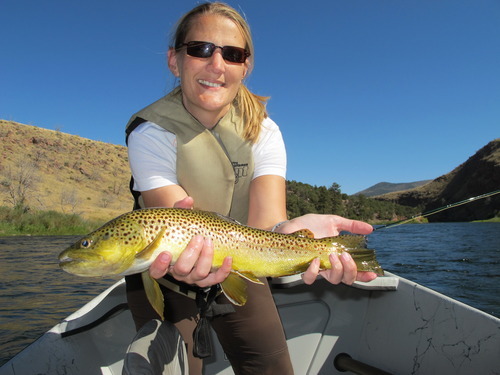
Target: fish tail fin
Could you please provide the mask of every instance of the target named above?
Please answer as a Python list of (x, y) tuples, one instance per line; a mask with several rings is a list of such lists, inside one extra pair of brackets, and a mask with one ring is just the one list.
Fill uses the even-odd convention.
[(384, 272), (377, 260), (375, 250), (366, 248), (366, 237), (357, 235), (343, 235), (338, 237), (339, 240), (346, 249), (349, 254), (351, 255), (357, 266), (357, 271), (368, 271), (376, 273), (379, 276), (383, 276)]
[(371, 249), (355, 248), (357, 249), (349, 249), (348, 252), (351, 255), (357, 266), (357, 271), (368, 271), (376, 273), (379, 276), (383, 276), (384, 272), (378, 261), (377, 262), (375, 251)]

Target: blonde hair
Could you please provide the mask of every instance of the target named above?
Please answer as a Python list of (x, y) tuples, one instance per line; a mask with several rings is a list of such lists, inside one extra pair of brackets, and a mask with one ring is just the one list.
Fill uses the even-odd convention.
[[(206, 14), (213, 14), (223, 16), (233, 21), (239, 29), (245, 41), (245, 48), (250, 54), (248, 75), (254, 64), (254, 48), (249, 25), (243, 17), (233, 8), (226, 4), (219, 2), (212, 3), (204, 3), (194, 8), (183, 16), (179, 21), (172, 39), (172, 44), (171, 48), (177, 49), (181, 47), (193, 23), (197, 17)], [(242, 83), (232, 104), (237, 108), (244, 123), (244, 127), (243, 138), (254, 143), (258, 140), (262, 122), (268, 115), (266, 108), (266, 103), (269, 98), (251, 93), (246, 86)]]

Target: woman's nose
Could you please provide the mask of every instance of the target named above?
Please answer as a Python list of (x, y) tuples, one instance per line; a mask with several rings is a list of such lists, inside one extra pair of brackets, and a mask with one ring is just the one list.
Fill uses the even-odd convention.
[(222, 52), (220, 48), (216, 48), (216, 49), (213, 54), (210, 58), (209, 65), (214, 71), (220, 72), (224, 72), (225, 70), (225, 62), (222, 56)]

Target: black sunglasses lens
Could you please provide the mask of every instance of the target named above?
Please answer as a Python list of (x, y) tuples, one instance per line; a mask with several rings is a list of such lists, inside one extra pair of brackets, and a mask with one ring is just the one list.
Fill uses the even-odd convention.
[(203, 58), (207, 58), (212, 56), (216, 48), (221, 48), (221, 51), (223, 59), (229, 62), (236, 63), (244, 63), (248, 55), (245, 50), (245, 49), (237, 47), (229, 46), (222, 47), (218, 47), (212, 43), (204, 42), (190, 42), (186, 44), (187, 48), (186, 51), (188, 55), (195, 57)]
[(212, 56), (213, 53), (215, 49), (215, 45), (214, 45), (210, 43), (196, 43), (198, 44), (187, 45), (187, 51), (188, 55), (195, 57), (206, 58)]
[(237, 63), (242, 63), (244, 62), (246, 58), (245, 54), (245, 50), (240, 48), (227, 46), (229, 47), (224, 47), (222, 51), (222, 57), (226, 60), (230, 62)]

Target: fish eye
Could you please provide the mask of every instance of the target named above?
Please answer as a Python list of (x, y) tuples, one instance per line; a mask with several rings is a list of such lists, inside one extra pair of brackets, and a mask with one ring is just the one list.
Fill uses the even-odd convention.
[(89, 248), (91, 246), (92, 242), (91, 240), (87, 239), (83, 239), (80, 244), (82, 248)]

